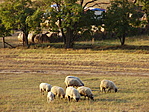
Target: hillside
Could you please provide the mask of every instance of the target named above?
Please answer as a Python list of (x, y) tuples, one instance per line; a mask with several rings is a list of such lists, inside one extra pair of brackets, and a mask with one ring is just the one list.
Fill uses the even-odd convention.
[[(106, 9), (107, 7), (107, 5), (108, 7), (111, 0), (98, 0), (94, 3), (90, 3), (92, 4), (87, 5), (87, 7), (91, 7), (95, 4), (99, 4), (97, 5), (96, 5), (93, 7), (100, 8)], [(90, 0), (83, 0), (85, 1), (84, 4)]]
[[(91, 5), (87, 5), (87, 7), (93, 6), (93, 4), (97, 4), (99, 5), (97, 5), (93, 7), (106, 8), (109, 4), (110, 0), (98, 0), (94, 3), (89, 4)], [(84, 4), (89, 1), (91, 0), (84, 0)], [(0, 4), (1, 3), (5, 0), (0, 0)], [(33, 0), (31, 1), (35, 1), (37, 0)], [(104, 3), (103, 4), (99, 4), (100, 3)]]

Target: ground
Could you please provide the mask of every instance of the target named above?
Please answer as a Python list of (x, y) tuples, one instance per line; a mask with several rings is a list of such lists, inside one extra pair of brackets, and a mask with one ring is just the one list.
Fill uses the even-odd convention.
[[(149, 84), (149, 63), (148, 40), (146, 36), (141, 43), (140, 37), (136, 39), (139, 41), (131, 42), (134, 46), (130, 48), (127, 46), (123, 48), (111, 47), (102, 47), (105, 49), (67, 49), (48, 47), (32, 47), (28, 49), (22, 47), (10, 48), (0, 48), (0, 88), (0, 111), (5, 112), (15, 111), (16, 112), (34, 112), (32, 111), (43, 112), (47, 111), (50, 112), (95, 112), (93, 111), (102, 112), (147, 112), (149, 108), (148, 107), (149, 92), (148, 88)], [(41, 95), (39, 91), (39, 83), (44, 82), (54, 85), (63, 87), (65, 90), (64, 78), (69, 75), (78, 76), (88, 88), (89, 86), (93, 92), (96, 101), (90, 101), (82, 99), (78, 102), (73, 101), (69, 102), (66, 100), (55, 99), (53, 103), (48, 104), (46, 100), (46, 95)], [(104, 79), (112, 80), (118, 88), (118, 92), (116, 93), (101, 93), (99, 89), (100, 81)], [(14, 41), (10, 36), (6, 41), (14, 44), (12, 45), (21, 44), (17, 41), (17, 37)]]

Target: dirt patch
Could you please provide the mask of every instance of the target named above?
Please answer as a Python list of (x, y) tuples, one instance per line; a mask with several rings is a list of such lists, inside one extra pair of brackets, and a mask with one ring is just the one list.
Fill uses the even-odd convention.
[(15, 73), (19, 74), (24, 73), (37, 73), (35, 74), (39, 73), (42, 74), (40, 73), (45, 74), (53, 74), (54, 76), (54, 74), (58, 75), (56, 74), (65, 75), (69, 75), (73, 74), (77, 75), (81, 74), (84, 75), (82, 74), (87, 75), (112, 75), (117, 76), (117, 75), (121, 76), (123, 75), (127, 76), (125, 75), (132, 76), (149, 77), (149, 73), (145, 73), (137, 72), (138, 73), (132, 72), (126, 72), (110, 71), (98, 71), (94, 72), (90, 71), (85, 71), (71, 70), (72, 71), (66, 70), (0, 70), (0, 73)]

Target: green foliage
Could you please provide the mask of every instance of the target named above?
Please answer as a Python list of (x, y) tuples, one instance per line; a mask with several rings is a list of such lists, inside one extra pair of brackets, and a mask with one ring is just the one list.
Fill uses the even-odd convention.
[(40, 30), (40, 22), (41, 24), (42, 20), (38, 18), (42, 18), (43, 14), (41, 10), (40, 12), (40, 9), (37, 9), (33, 14), (33, 15), (27, 17), (26, 19), (26, 23), (28, 23), (28, 25), (31, 29), (32, 31), (36, 30), (34, 31), (39, 30)]
[[(54, 29), (55, 28), (66, 28), (68, 27), (72, 29), (75, 27), (73, 27), (76, 23), (77, 22), (78, 22), (81, 16), (82, 10), (83, 10), (81, 6), (78, 4), (74, 3), (74, 4), (69, 3), (63, 4), (65, 3), (60, 3), (57, 8), (49, 7), (50, 8), (46, 11), (50, 14), (46, 16), (51, 18), (49, 18), (50, 23), (50, 27)], [(62, 24), (58, 27), (56, 26), (59, 26), (55, 24), (58, 20), (62, 20), (61, 23)], [(57, 4), (59, 4), (58, 2)]]
[(10, 29), (12, 30), (17, 29), (22, 30), (25, 35), (26, 35), (23, 39), (23, 45), (25, 45), (25, 43), (28, 47), (28, 41), (27, 36), (30, 30), (38, 29), (36, 28), (39, 27), (39, 23), (41, 22), (41, 13), (39, 9), (37, 11), (37, 8), (33, 7), (31, 0), (5, 0), (5, 2), (0, 5), (0, 17), (2, 21), (2, 23), (6, 29), (6, 30)]
[(138, 1), (142, 1), (141, 2), (143, 5), (143, 11), (144, 9), (147, 15), (147, 19), (149, 22), (149, 0), (140, 0)]
[(78, 0), (49, 0), (51, 1), (51, 5), (50, 3), (49, 6), (56, 3), (57, 7), (49, 7), (46, 11), (46, 13), (45, 20), (49, 19), (49, 28), (54, 31), (56, 30), (58, 31), (59, 29), (62, 33), (64, 40), (64, 44), (68, 43), (69, 44), (74, 42), (75, 38), (78, 34), (79, 31), (84, 31), (85, 28), (87, 30), (91, 28), (90, 26), (94, 24), (100, 24), (100, 22), (97, 22), (95, 18), (93, 17), (95, 16), (93, 12), (92, 11), (88, 11), (85, 13), (83, 8), (82, 5), (76, 2)]
[(2, 23), (1, 18), (0, 21), (0, 37), (4, 37), (10, 35), (10, 30), (5, 28), (5, 27)]
[(32, 2), (32, 7), (35, 8), (40, 8), (42, 10), (48, 9), (46, 8), (49, 7), (50, 2), (51, 4), (50, 0), (37, 0)]
[[(107, 31), (115, 33), (117, 37), (121, 38), (121, 36), (124, 40), (125, 36), (124, 35), (128, 34), (134, 26), (138, 26), (140, 23), (138, 16), (140, 16), (136, 13), (138, 13), (135, 9), (135, 5), (129, 2), (127, 1), (129, 0), (116, 0), (111, 2), (111, 5), (112, 6), (108, 7), (108, 9), (105, 16), (106, 20), (105, 18), (105, 27)], [(129, 16), (132, 15), (131, 17)]]
[[(9, 0), (5, 1), (5, 2), (1, 4), (0, 9), (0, 16), (2, 19), (2, 23), (6, 25), (4, 26), (8, 29), (21, 29), (24, 33), (28, 32), (32, 29), (38, 26), (39, 26), (40, 18), (42, 18), (38, 15), (41, 14), (38, 9), (36, 12), (36, 9), (32, 8), (32, 4), (31, 0)], [(33, 22), (35, 20), (39, 20), (35, 22)], [(28, 20), (30, 17), (30, 21)], [(32, 23), (31, 21), (32, 20)]]
[(117, 35), (120, 35), (123, 31), (124, 29), (128, 31), (131, 26), (130, 24), (132, 20), (133, 22), (133, 18), (130, 18), (129, 15), (133, 13), (133, 8), (135, 8), (131, 6), (133, 5), (131, 4), (126, 0), (115, 0), (117, 1), (112, 1), (111, 4), (110, 8), (109, 6), (106, 14), (106, 16), (105, 23), (107, 27), (106, 26), (107, 30), (116, 32), (120, 33)]

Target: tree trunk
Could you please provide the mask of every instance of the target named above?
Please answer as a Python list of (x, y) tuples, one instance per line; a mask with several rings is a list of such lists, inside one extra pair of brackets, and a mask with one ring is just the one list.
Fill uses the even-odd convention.
[(67, 28), (66, 39), (66, 41), (64, 41), (64, 48), (68, 49), (69, 48), (73, 48), (74, 40), (73, 42), (74, 35), (73, 34), (73, 30), (69, 28)]
[(13, 48), (16, 48), (14, 47), (10, 44), (5, 41), (5, 37), (3, 35), (2, 39), (3, 37), (3, 48), (6, 48), (6, 44)]
[(28, 48), (29, 48), (28, 39), (28, 34), (30, 33), (23, 31), (23, 44), (24, 48), (26, 46)]
[(121, 42), (121, 46), (123, 46), (125, 43), (125, 34), (121, 35), (123, 36), (119, 36), (120, 42)]
[(4, 36), (2, 37), (3, 41), (3, 48), (7, 47), (5, 45), (5, 37)]

